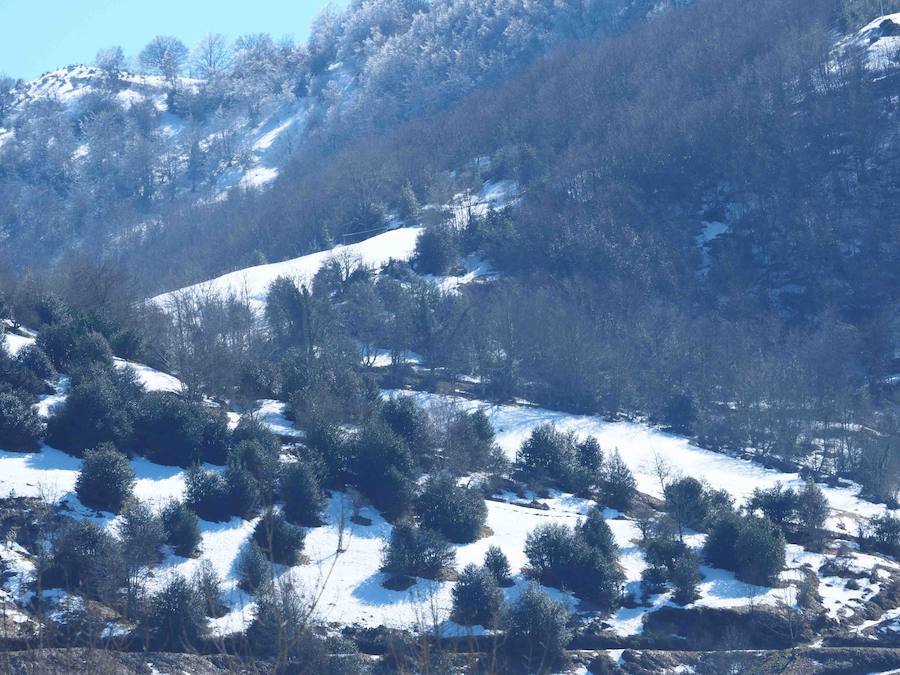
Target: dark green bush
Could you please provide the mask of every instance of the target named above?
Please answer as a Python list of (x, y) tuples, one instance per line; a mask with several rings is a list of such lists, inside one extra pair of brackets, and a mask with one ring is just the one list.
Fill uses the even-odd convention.
[(166, 543), (170, 545), (176, 554), (185, 557), (192, 557), (196, 552), (202, 539), (199, 527), (198, 517), (195, 512), (182, 502), (172, 500), (163, 509), (161, 515), (163, 525), (166, 535)]
[(447, 473), (441, 473), (428, 477), (416, 502), (416, 514), (421, 525), (425, 528), (439, 532), (450, 541), (457, 543), (466, 543), (476, 540), (480, 535), (486, 521), (487, 511), (483, 494), (477, 490), (464, 488), (458, 485), (453, 477)]
[(44, 431), (44, 425), (32, 407), (16, 395), (9, 393), (0, 392), (0, 448), (12, 451), (28, 452), (38, 450)]
[(180, 575), (175, 575), (161, 590), (150, 599), (148, 614), (145, 618), (145, 626), (155, 648), (168, 651), (196, 651), (207, 630), (207, 620), (204, 612), (205, 602), (195, 586)]
[(88, 520), (67, 521), (57, 533), (52, 543), (51, 560), (42, 577), (43, 586), (47, 588), (60, 588), (96, 599), (108, 601), (114, 598), (126, 582), (125, 567), (120, 546), (116, 539), (100, 526)]
[(492, 626), (499, 612), (502, 602), (503, 596), (498, 587), (497, 581), (493, 574), (485, 568), (470, 564), (461, 571), (458, 578), (451, 591), (453, 600), (452, 617), (454, 621), (463, 625), (474, 625), (478, 624), (487, 627)]
[(562, 669), (566, 662), (565, 651), (573, 635), (570, 625), (570, 612), (564, 604), (551, 598), (538, 587), (531, 585), (512, 605), (503, 617), (503, 625), (505, 629), (505, 650), (510, 661), (522, 664), (527, 671), (554, 672)]
[(92, 450), (87, 450), (82, 461), (82, 467), (76, 482), (76, 494), (82, 503), (91, 508), (118, 513), (131, 495), (135, 481), (134, 471), (128, 458), (110, 443), (105, 443)]
[(498, 585), (504, 587), (512, 585), (513, 581), (509, 562), (506, 556), (499, 547), (492, 545), (486, 550), (483, 566), (492, 573), (495, 578)]
[(419, 527), (408, 521), (401, 521), (394, 526), (388, 543), (384, 550), (381, 569), (388, 574), (396, 576), (410, 576), (437, 579), (452, 565), (455, 555), (445, 539), (438, 533)]
[(228, 445), (228, 429), (223, 415), (216, 413), (199, 403), (188, 401), (173, 392), (148, 392), (137, 408), (134, 421), (134, 446), (144, 452), (150, 460), (162, 464), (180, 466), (186, 468), (201, 461), (217, 464), (225, 464)]
[(241, 550), (237, 563), (238, 584), (241, 589), (250, 594), (254, 593), (264, 585), (271, 581), (272, 573), (272, 566), (265, 554), (255, 541), (250, 541)]
[(133, 372), (129, 370), (103, 369), (92, 369), (73, 381), (73, 385), (64, 402), (48, 421), (47, 438), (49, 445), (79, 456), (86, 448), (94, 448), (105, 442), (113, 443), (119, 448), (127, 447), (132, 436), (133, 426), (133, 404), (143, 391), (135, 382)]
[(222, 522), (230, 519), (233, 514), (227, 481), (222, 474), (197, 467), (192, 467), (188, 472), (185, 479), (186, 486), (185, 497), (186, 504), (201, 518), (214, 522)]
[(260, 519), (254, 530), (252, 538), (270, 561), (274, 563), (291, 566), (296, 564), (303, 549), (305, 536), (305, 530), (289, 523), (281, 512), (267, 511)]
[(325, 497), (319, 485), (316, 474), (312, 466), (304, 460), (284, 465), (279, 484), (279, 491), (284, 502), (284, 515), (290, 522), (300, 525), (313, 527), (321, 524), (320, 514), (325, 504)]

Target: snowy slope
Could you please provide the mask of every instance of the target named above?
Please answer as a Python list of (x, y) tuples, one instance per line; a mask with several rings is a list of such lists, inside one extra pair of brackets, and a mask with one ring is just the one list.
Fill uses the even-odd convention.
[[(306, 595), (315, 601), (317, 618), (338, 625), (409, 627), (435, 617), (445, 634), (463, 634), (466, 629), (449, 621), (453, 583), (421, 580), (403, 592), (383, 588), (384, 576), (379, 570), (382, 550), (393, 528), (380, 514), (351, 493), (334, 492), (329, 499), (322, 526), (308, 530), (305, 553), (309, 561), (278, 573), (291, 575)], [(674, 468), (728, 489), (740, 503), (754, 487), (797, 482), (797, 475), (766, 470), (752, 463), (703, 450), (682, 439), (636, 423), (610, 423), (594, 417), (571, 415), (524, 405), (491, 406), (477, 401), (452, 400), (465, 408), (483, 408), (494, 427), (499, 445), (511, 456), (535, 425), (549, 421), (566, 430), (597, 437), (605, 449), (618, 448), (636, 476), (640, 490), (658, 495), (660, 491), (653, 467), (654, 452)], [(489, 545), (499, 546), (510, 560), (516, 583), (504, 592), (510, 600), (526, 587), (524, 546), (527, 535), (539, 525), (552, 522), (573, 526), (590, 509), (592, 501), (561, 493), (546, 496), (502, 494), (487, 503), (489, 535), (473, 543), (454, 546), (457, 570), (469, 563), (480, 563)], [(213, 621), (213, 631), (223, 635), (245, 628), (253, 616), (254, 600), (237, 588), (236, 562), (256, 523), (235, 518), (225, 523), (202, 522), (202, 553), (199, 559), (184, 559), (171, 554), (149, 580), (151, 590), (162, 585), (173, 571), (191, 575), (203, 560), (209, 560), (223, 579), (230, 613)], [(46, 497), (67, 502), (75, 516), (90, 518), (115, 532), (118, 518), (84, 509), (73, 492), (80, 461), (47, 446), (37, 453), (0, 452), (0, 493)], [(793, 604), (796, 600), (795, 584), (804, 577), (804, 567), (816, 572), (829, 557), (789, 546), (787, 570), (782, 574), (783, 588), (763, 588), (739, 582), (731, 572), (703, 566), (697, 606), (728, 607)], [(850, 618), (889, 581), (890, 573), (872, 573), (856, 588), (847, 588), (846, 579), (822, 577), (820, 587), (826, 613), (835, 620)], [(184, 493), (184, 471), (178, 468), (161, 466), (140, 458), (134, 460), (137, 496), (157, 506)], [(621, 549), (620, 562), (626, 575), (626, 591), (639, 597), (641, 572), (646, 566), (635, 523), (608, 508), (604, 513)], [(605, 624), (623, 637), (641, 632), (645, 615), (671, 603), (670, 592), (651, 597), (646, 605), (619, 609)], [(863, 518), (881, 509), (858, 498), (853, 488), (824, 488), (834, 511), (833, 524), (843, 519)], [(285, 438), (301, 434), (283, 415), (283, 405), (276, 400), (256, 402), (262, 419)], [(171, 390), (181, 385), (176, 379), (139, 364), (130, 364), (149, 388)], [(851, 552), (847, 560), (852, 568), (870, 572), (877, 566), (896, 571), (896, 563)], [(595, 615), (581, 608), (575, 597), (556, 589), (546, 589), (588, 619)], [(412, 394), (424, 405), (446, 402), (448, 398), (428, 394)], [(6, 336), (7, 345), (20, 348), (34, 337)], [(20, 552), (7, 552), (27, 574), (28, 564)], [(704, 535), (690, 535), (687, 542), (696, 549), (702, 547)], [(65, 381), (59, 382), (57, 400), (65, 396)], [(8, 583), (3, 593), (13, 593)]]
[[(289, 260), (237, 270), (203, 282), (155, 296), (149, 300), (164, 309), (178, 296), (209, 293), (220, 296), (234, 295), (248, 300), (253, 308), (258, 311), (264, 307), (266, 294), (271, 283), (280, 277), (287, 277), (308, 284), (326, 261), (339, 256), (348, 256), (360, 264), (377, 269), (392, 260), (409, 261), (413, 256), (417, 239), (423, 228), (399, 226), (354, 244), (342, 245)], [(489, 208), (499, 209), (515, 203), (519, 195), (515, 181), (505, 180), (496, 182), (485, 181), (480, 191), (456, 194), (447, 204), (425, 206), (423, 210), (438, 212), (458, 227), (463, 227), (472, 215), (484, 215)], [(463, 262), (463, 269), (458, 276), (424, 277), (445, 291), (451, 291), (476, 280), (494, 276), (495, 272), (489, 262), (474, 256), (468, 256)]]
[(876, 75), (882, 74), (889, 70), (900, 68), (900, 13), (896, 13), (878, 17), (860, 29), (855, 33), (847, 36), (837, 43), (836, 50), (845, 51), (849, 49), (856, 49), (861, 50), (866, 68)]
[[(213, 195), (220, 197), (231, 187), (260, 188), (273, 181), (297, 145), (305, 127), (311, 104), (309, 100), (287, 96), (266, 100), (262, 105), (258, 119), (251, 120), (240, 107), (218, 112), (200, 120), (189, 120), (169, 110), (167, 99), (168, 84), (160, 76), (139, 74), (123, 71), (120, 75), (120, 85), (114, 96), (117, 103), (126, 109), (140, 102), (150, 101), (159, 113), (158, 132), (182, 150), (181, 161), (186, 161), (190, 142), (196, 137), (204, 148), (225, 135), (231, 138), (232, 155), (225, 164), (214, 169)], [(104, 92), (103, 71), (93, 66), (75, 65), (53, 71), (25, 84), (18, 96), (14, 110), (21, 111), (26, 105), (43, 100), (57, 101), (75, 120), (87, 95)], [(196, 92), (203, 84), (202, 80), (182, 76), (179, 80), (179, 88)], [(12, 138), (13, 131), (0, 130), (0, 144)], [(88, 148), (83, 144), (76, 153), (76, 160), (86, 156)], [(183, 191), (189, 187), (186, 183), (179, 186)]]
[[(681, 473), (706, 481), (715, 489), (726, 489), (740, 505), (749, 498), (755, 488), (770, 488), (777, 482), (796, 487), (803, 484), (799, 474), (768, 469), (751, 461), (700, 448), (686, 439), (637, 422), (610, 422), (596, 416), (577, 415), (525, 405), (494, 405), (484, 402), (419, 392), (397, 392), (387, 394), (410, 394), (422, 405), (444, 404), (449, 400), (469, 410), (482, 409), (489, 418), (497, 433), (497, 442), (510, 459), (514, 459), (517, 450), (535, 427), (545, 423), (553, 423), (562, 431), (576, 433), (579, 437), (594, 436), (606, 452), (617, 449), (636, 477), (638, 490), (659, 498), (663, 496), (656, 470), (657, 457), (670, 467), (674, 475)], [(820, 485), (832, 509), (829, 527), (855, 534), (854, 522), (884, 512), (884, 507), (859, 498), (859, 486), (835, 487)]]
[(165, 309), (180, 294), (195, 294), (210, 293), (224, 296), (233, 294), (239, 297), (246, 297), (257, 311), (264, 307), (266, 294), (271, 283), (280, 277), (288, 277), (308, 284), (322, 265), (334, 256), (347, 254), (358, 260), (361, 264), (373, 267), (380, 267), (392, 259), (407, 260), (411, 257), (421, 228), (398, 228), (378, 235), (359, 243), (337, 247), (282, 262), (263, 265), (235, 271), (188, 287), (156, 296), (150, 300)]

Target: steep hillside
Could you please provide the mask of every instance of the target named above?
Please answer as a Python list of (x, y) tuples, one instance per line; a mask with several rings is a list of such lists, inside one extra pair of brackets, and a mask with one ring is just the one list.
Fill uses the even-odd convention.
[[(299, 143), (310, 101), (304, 98), (284, 97), (267, 99), (251, 114), (242, 108), (220, 109), (205, 119), (199, 119), (189, 111), (180, 110), (172, 96), (172, 86), (160, 76), (126, 72), (117, 72), (115, 85), (109, 83), (108, 74), (96, 66), (73, 66), (46, 74), (16, 89), (3, 138), (11, 143), (17, 141), (17, 130), (26, 124), (31, 110), (58, 102), (73, 127), (86, 126), (84, 142), (77, 147), (74, 154), (88, 163), (100, 161), (96, 156), (108, 156), (108, 147), (95, 147), (103, 141), (99, 134), (110, 131), (96, 118), (104, 115), (125, 116), (132, 110), (149, 114), (155, 126), (150, 132), (159, 154), (171, 154), (167, 161), (176, 163), (174, 175), (160, 176), (159, 189), (175, 196), (186, 191), (199, 192), (195, 198), (220, 199), (229, 187), (262, 187), (277, 176), (279, 167), (287, 161), (291, 147)], [(198, 96), (208, 82), (198, 79), (180, 77), (174, 88), (185, 96)], [(185, 169), (189, 163), (199, 161), (190, 153), (202, 152), (205, 175), (190, 175)]]
[[(458, 0), (451, 3), (380, 0), (354, 3), (343, 12), (326, 11), (317, 22), (306, 45), (278, 42), (265, 34), (241, 36), (232, 46), (220, 35), (209, 35), (190, 51), (174, 39), (172, 64), (156, 63), (142, 52), (143, 74), (126, 71), (124, 55), (115, 48), (99, 52), (97, 66), (71, 66), (26, 83), (3, 78), (0, 87), (0, 235), (4, 238), (6, 263), (14, 268), (57, 261), (60, 255), (75, 251), (90, 256), (131, 249), (151, 228), (163, 229), (205, 216), (202, 204), (225, 199), (228, 188), (257, 188), (270, 185), (293, 154), (313, 140), (332, 149), (448, 106), (474, 89), (505, 80), (524, 65), (568, 41), (606, 35), (668, 5), (639, 0), (569, 4)], [(241, 210), (241, 203), (221, 211), (224, 220), (233, 220)], [(195, 77), (180, 77), (188, 69)]]
[(485, 673), (880, 672), (900, 667), (900, 117), (900, 16), (896, 0), (589, 0), (585, 2), (498, 0), (353, 0), (344, 11), (325, 11), (303, 47), (254, 34), (229, 45), (210, 35), (191, 53), (174, 38), (156, 37), (139, 57), (144, 75), (127, 70), (120, 49), (103, 50), (96, 67), (78, 66), (0, 90), (0, 228), (7, 265), (0, 273), (0, 496), (0, 653), (0, 668), (138, 670), (137, 653), (149, 669), (291, 673), (481, 672)]

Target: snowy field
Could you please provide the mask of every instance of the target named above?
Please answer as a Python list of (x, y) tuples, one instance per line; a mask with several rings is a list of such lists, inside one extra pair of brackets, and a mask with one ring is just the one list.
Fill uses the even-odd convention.
[(271, 283), (280, 277), (287, 277), (308, 284), (324, 263), (335, 256), (348, 255), (367, 266), (380, 267), (392, 259), (407, 260), (411, 257), (421, 228), (398, 228), (368, 239), (360, 243), (337, 247), (281, 262), (257, 266), (232, 272), (213, 279), (154, 297), (150, 300), (165, 309), (180, 294), (195, 294), (210, 293), (222, 296), (233, 295), (247, 298), (253, 308), (260, 311), (264, 308), (266, 294)]
[[(378, 513), (348, 493), (335, 493), (330, 497), (322, 526), (308, 530), (303, 564), (279, 572), (291, 575), (316, 606), (317, 617), (330, 623), (401, 627), (438, 622), (448, 635), (467, 630), (449, 621), (452, 583), (420, 580), (408, 590), (394, 591), (383, 588), (384, 576), (379, 570), (382, 549), (392, 528)], [(388, 391), (384, 395), (410, 395), (425, 406), (455, 405), (484, 410), (496, 432), (498, 443), (510, 459), (537, 425), (550, 422), (562, 430), (596, 438), (606, 452), (616, 448), (635, 475), (639, 491), (662, 497), (656, 466), (660, 460), (672, 469), (672, 477), (684, 472), (728, 491), (740, 505), (756, 487), (769, 487), (778, 482), (794, 486), (802, 484), (799, 475), (767, 469), (752, 462), (703, 449), (687, 440), (637, 422), (610, 422), (594, 416), (574, 415), (527, 405), (501, 405), (418, 392)], [(488, 536), (471, 544), (454, 546), (457, 570), (469, 563), (480, 563), (489, 545), (498, 545), (510, 559), (516, 583), (504, 592), (512, 599), (529, 583), (520, 571), (525, 564), (524, 545), (527, 534), (543, 523), (555, 522), (573, 526), (592, 504), (586, 500), (558, 493), (541, 500), (530, 494), (524, 501), (508, 493), (488, 502)], [(169, 554), (147, 583), (157, 589), (173, 571), (191, 575), (203, 559), (209, 560), (222, 578), (231, 613), (213, 621), (214, 631), (223, 635), (243, 628), (252, 617), (253, 599), (237, 588), (236, 562), (256, 523), (235, 518), (225, 523), (202, 522), (202, 553), (199, 559), (185, 559)], [(81, 461), (46, 446), (34, 454), (0, 451), (0, 495), (40, 496), (67, 503), (75, 515), (96, 520), (115, 532), (118, 520), (110, 514), (99, 514), (81, 506), (73, 491)], [(697, 606), (723, 607), (794, 604), (796, 596), (795, 585), (808, 569), (816, 573), (829, 557), (789, 546), (783, 588), (763, 588), (739, 582), (732, 573), (704, 566)], [(897, 564), (851, 551), (846, 564), (869, 575), (849, 590), (845, 578), (823, 577), (819, 588), (828, 616), (840, 621), (879, 591), (888, 571), (871, 572), (878, 565), (896, 570)], [(136, 458), (133, 462), (137, 478), (136, 496), (157, 506), (184, 494), (184, 471)], [(636, 524), (609, 509), (604, 513), (621, 549), (620, 561), (626, 575), (626, 591), (640, 598), (640, 576), (645, 564)], [(855, 532), (854, 521), (880, 513), (884, 508), (859, 498), (857, 485), (842, 487), (822, 486), (832, 508), (831, 527)], [(622, 636), (641, 632), (643, 616), (671, 603), (669, 592), (649, 598), (646, 606), (619, 609), (608, 621), (609, 628)], [(275, 433), (289, 441), (303, 437), (286, 416), (283, 402), (265, 400), (256, 402), (255, 413)], [(178, 379), (143, 365), (116, 359), (117, 367), (131, 366), (148, 390), (182, 391)], [(43, 416), (64, 399), (69, 385), (63, 376), (54, 392), (36, 406)], [(369, 260), (397, 252), (396, 241), (363, 242)], [(311, 274), (331, 251), (278, 265), (295, 264), (295, 272)], [(6, 348), (15, 353), (35, 340), (34, 333), (22, 336), (6, 334)], [(266, 269), (251, 278), (260, 293), (281, 270)], [(412, 248), (416, 229), (386, 232)], [(549, 593), (566, 601), (576, 612), (581, 610), (575, 597), (549, 588)], [(28, 567), (20, 552), (6, 548), (4, 554), (24, 570)], [(694, 533), (687, 541), (695, 549), (702, 547), (704, 535)], [(528, 504), (532, 499), (548, 507), (544, 511)], [(232, 411), (228, 418), (233, 427), (240, 417)], [(222, 285), (237, 283), (231, 274)]]
[[(621, 421), (611, 422), (597, 416), (576, 415), (527, 405), (495, 405), (475, 400), (418, 392), (393, 391), (386, 394), (412, 395), (420, 404), (427, 406), (455, 403), (469, 410), (482, 409), (495, 427), (498, 443), (511, 460), (535, 427), (550, 422), (563, 432), (574, 432), (581, 438), (593, 435), (606, 452), (617, 449), (635, 476), (640, 491), (662, 499), (662, 490), (656, 470), (657, 457), (671, 469), (673, 478), (682, 473), (706, 481), (712, 488), (728, 490), (738, 505), (745, 503), (755, 488), (769, 488), (780, 482), (787, 486), (798, 487), (804, 483), (798, 474), (769, 469), (751, 461), (700, 448), (685, 438), (636, 422)], [(855, 522), (862, 518), (867, 519), (884, 511), (884, 507), (859, 498), (860, 486), (832, 487), (819, 485), (827, 497), (832, 510), (829, 527), (855, 535)]]

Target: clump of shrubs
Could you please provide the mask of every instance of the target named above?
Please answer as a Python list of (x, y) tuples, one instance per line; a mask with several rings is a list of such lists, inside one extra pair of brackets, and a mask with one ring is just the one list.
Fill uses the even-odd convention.
[(554, 600), (538, 587), (530, 585), (504, 615), (502, 623), (506, 631), (505, 642), (505, 651), (511, 661), (520, 663), (527, 672), (556, 672), (562, 669), (566, 662), (566, 649), (573, 636), (570, 611), (562, 602)]
[(756, 585), (772, 585), (777, 582), (778, 575), (784, 569), (786, 543), (782, 530), (765, 517), (760, 518), (750, 514), (744, 516), (731, 512), (725, 512), (718, 517), (710, 528), (704, 548), (704, 553), (708, 561), (715, 566), (734, 571), (739, 579)]
[(64, 523), (53, 540), (50, 561), (42, 575), (42, 586), (49, 588), (62, 588), (72, 592), (77, 592), (92, 599), (107, 600), (115, 597), (126, 582), (125, 566), (119, 542), (102, 527), (88, 520), (71, 520)]
[(261, 517), (254, 530), (252, 537), (253, 542), (262, 550), (268, 560), (273, 563), (285, 565), (295, 565), (303, 549), (305, 537), (305, 531), (287, 521), (283, 513), (278, 511), (269, 510)]
[[(11, 356), (4, 343), (0, 339), (0, 392), (16, 394), (24, 399), (52, 391), (46, 380), (53, 376), (53, 369), (46, 357), (40, 349), (34, 345), (29, 345), (21, 349), (15, 357)], [(0, 338), (4, 327), (0, 326)]]
[(173, 499), (164, 507), (161, 513), (161, 518), (166, 538), (166, 543), (171, 546), (176, 554), (185, 557), (192, 557), (197, 551), (201, 541), (201, 536), (198, 518), (195, 512), (182, 502)]
[(601, 469), (598, 487), (599, 494), (603, 504), (620, 511), (626, 511), (631, 508), (636, 492), (636, 481), (632, 473), (620, 456), (618, 450), (614, 450), (604, 463)]
[(414, 465), (412, 456), (404, 441), (383, 422), (374, 419), (363, 427), (355, 440), (352, 463), (352, 475), (354, 483), (387, 518), (397, 518), (409, 512), (415, 497), (415, 487), (413, 479)]
[(166, 533), (161, 517), (145, 504), (137, 501), (132, 501), (123, 511), (118, 526), (124, 560), (129, 569), (135, 569), (153, 566), (162, 559), (162, 547), (166, 540)]
[(394, 396), (385, 402), (382, 408), (381, 417), (390, 429), (401, 438), (415, 457), (420, 458), (426, 458), (433, 455), (433, 446), (431, 426), (427, 411), (410, 396)]
[(35, 411), (28, 403), (18, 396), (8, 392), (0, 392), (0, 448), (12, 451), (30, 452), (38, 449), (44, 432), (44, 425)]
[(47, 354), (37, 344), (30, 344), (21, 349), (16, 356), (16, 360), (19, 365), (36, 377), (42, 380), (50, 380), (56, 376), (57, 372)]
[(460, 247), (459, 236), (455, 229), (448, 223), (431, 224), (422, 231), (417, 240), (413, 260), (413, 265), (420, 274), (445, 275), (451, 271), (459, 262), (460, 256)]
[(271, 579), (272, 573), (272, 565), (260, 547), (255, 541), (251, 540), (242, 548), (237, 562), (238, 584), (241, 589), (248, 593), (254, 593)]
[(670, 516), (665, 516), (651, 521), (650, 525), (646, 528), (642, 544), (645, 550), (645, 558), (648, 565), (642, 573), (641, 585), (645, 596), (663, 592), (668, 582), (674, 591), (673, 599), (680, 604), (687, 604), (696, 599), (698, 586), (702, 578), (699, 566), (699, 559), (682, 541), (678, 526)]
[(480, 491), (459, 486), (454, 478), (449, 473), (439, 473), (427, 479), (416, 501), (415, 510), (420, 524), (425, 528), (438, 532), (451, 542), (460, 543), (468, 543), (478, 539), (486, 521), (487, 511), (483, 495)]
[(110, 443), (104, 443), (96, 448), (85, 452), (82, 462), (82, 466), (76, 482), (76, 494), (83, 504), (94, 509), (118, 513), (132, 493), (135, 480), (134, 471), (128, 458)]
[(750, 512), (760, 511), (772, 522), (783, 530), (799, 534), (811, 548), (820, 548), (824, 542), (825, 525), (829, 512), (828, 500), (812, 479), (808, 479), (801, 489), (786, 488), (780, 482), (768, 489), (755, 489), (747, 507)]
[(569, 589), (607, 609), (614, 608), (620, 600), (625, 576), (618, 563), (618, 550), (611, 533), (607, 534), (601, 530), (608, 527), (599, 512), (573, 529), (561, 524), (549, 524), (540, 526), (530, 533), (526, 539), (525, 552), (529, 562), (530, 572), (537, 580), (546, 585)]
[(196, 651), (201, 641), (205, 637), (208, 622), (204, 610), (207, 604), (195, 585), (181, 575), (174, 575), (159, 592), (151, 597), (147, 614), (144, 620), (145, 629), (148, 633), (155, 648), (170, 651)]
[(223, 475), (217, 472), (195, 466), (188, 471), (185, 480), (185, 502), (199, 517), (212, 522), (222, 522), (228, 520), (232, 514), (232, 505), (230, 504), (228, 484)]
[(483, 411), (477, 410), (470, 413), (463, 410), (457, 410), (452, 413), (446, 427), (446, 432), (439, 443), (443, 447), (447, 467), (456, 474), (460, 475), (483, 470), (502, 471), (507, 462), (500, 448), (496, 445), (493, 427)]
[(451, 616), (454, 621), (463, 625), (480, 625), (488, 627), (492, 625), (498, 615), (502, 602), (502, 593), (499, 589), (497, 580), (490, 570), (469, 563), (461, 572), (452, 590), (453, 607)]
[(860, 527), (860, 540), (866, 548), (894, 556), (900, 556), (900, 519), (887, 511), (882, 514), (872, 518), (867, 526)]
[(290, 522), (300, 525), (313, 527), (320, 524), (320, 514), (325, 504), (325, 498), (315, 471), (310, 462), (303, 460), (285, 465), (279, 481), (279, 491), (284, 502), (284, 515)]
[(146, 454), (150, 460), (161, 464), (179, 466), (186, 468), (198, 462), (203, 461), (221, 465), (225, 464), (229, 438), (227, 426), (224, 416), (212, 411), (199, 403), (189, 401), (174, 393), (157, 391), (146, 394), (137, 408), (134, 420), (134, 431), (135, 445)]
[(228, 613), (228, 607), (224, 600), (224, 596), (222, 588), (222, 581), (212, 564), (209, 560), (203, 560), (194, 575), (192, 581), (199, 597), (202, 601), (204, 614), (208, 617), (217, 618), (221, 617)]
[(557, 429), (551, 424), (544, 424), (534, 428), (517, 452), (516, 468), (529, 481), (548, 480), (563, 489), (583, 494), (589, 494), (596, 489), (603, 504), (623, 511), (630, 508), (636, 489), (636, 482), (631, 472), (622, 460), (617, 450), (606, 459), (596, 439), (589, 437), (579, 442), (574, 433), (565, 433)]
[(535, 428), (517, 452), (516, 465), (520, 472), (529, 480), (549, 480), (556, 483), (560, 488), (581, 492), (589, 489), (597, 484), (602, 460), (602, 452), (594, 439), (590, 438), (579, 443), (574, 434), (561, 432), (551, 424), (544, 424)]
[(498, 546), (491, 545), (486, 552), (483, 565), (494, 577), (498, 585), (502, 587), (507, 587), (513, 584), (512, 574), (509, 562), (506, 556)]
[(79, 456), (88, 448), (94, 448), (105, 442), (112, 443), (120, 448), (128, 447), (132, 438), (134, 407), (143, 395), (143, 390), (131, 368), (118, 369), (111, 367), (91, 369), (72, 379), (72, 387), (63, 403), (48, 421), (47, 430), (47, 442), (54, 447)]
[(452, 566), (455, 556), (453, 551), (446, 541), (439, 533), (420, 527), (409, 521), (403, 520), (394, 526), (388, 543), (383, 552), (382, 571), (394, 577), (419, 577), (431, 579), (439, 579)]

